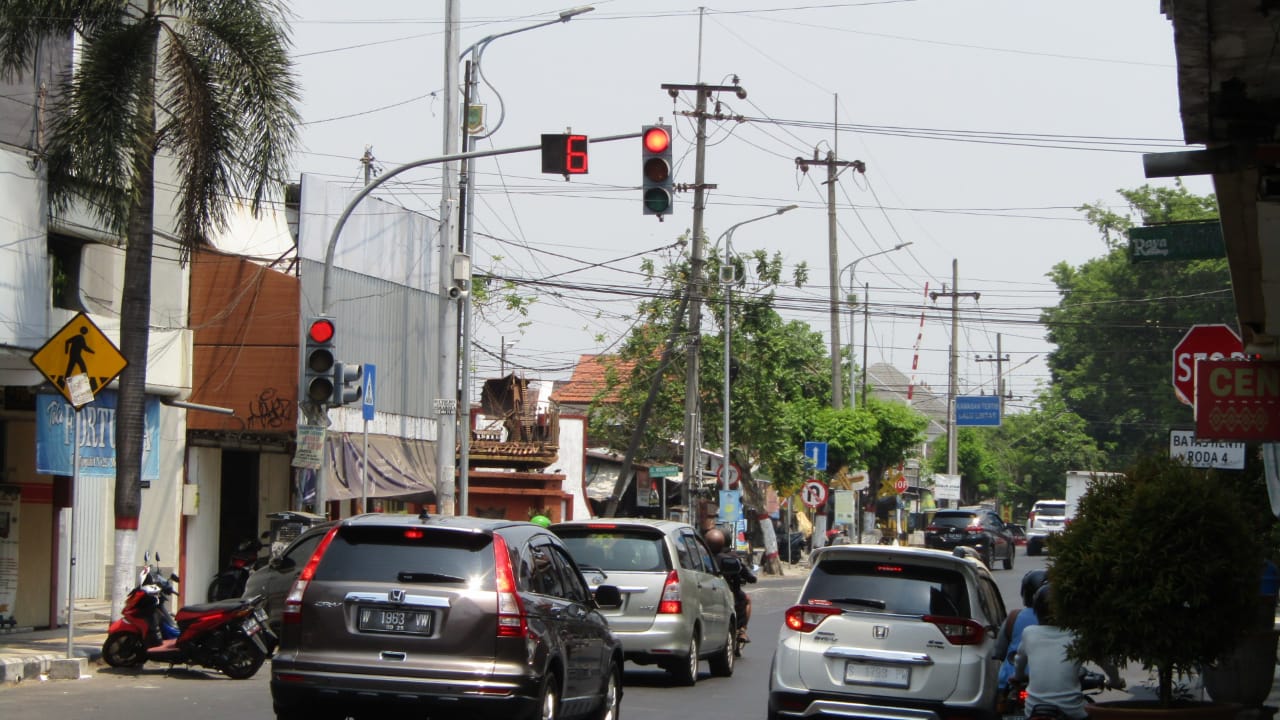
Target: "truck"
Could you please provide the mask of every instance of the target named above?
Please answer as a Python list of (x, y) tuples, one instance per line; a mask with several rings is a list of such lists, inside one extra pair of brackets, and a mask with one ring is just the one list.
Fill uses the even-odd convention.
[(1110, 477), (1120, 475), (1121, 473), (1101, 471), (1066, 471), (1066, 485), (1065, 500), (1066, 504), (1065, 519), (1068, 523), (1075, 517), (1080, 499), (1086, 491), (1090, 480), (1096, 477)]

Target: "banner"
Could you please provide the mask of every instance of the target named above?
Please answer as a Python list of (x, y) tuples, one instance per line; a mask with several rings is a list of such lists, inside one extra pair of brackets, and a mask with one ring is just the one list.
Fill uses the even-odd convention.
[[(114, 478), (116, 474), (115, 430), (116, 426), (117, 391), (107, 390), (99, 393), (94, 401), (77, 411), (62, 396), (39, 393), (36, 399), (36, 472), (43, 474), (69, 476), (73, 474), (73, 436), (79, 423), (80, 473), (81, 477)], [(145, 399), (142, 481), (159, 480), (159, 400), (151, 395)]]
[(19, 541), (20, 530), (19, 519), (19, 510), (21, 499), (21, 491), (17, 485), (0, 485), (0, 618), (14, 618), (18, 581)]

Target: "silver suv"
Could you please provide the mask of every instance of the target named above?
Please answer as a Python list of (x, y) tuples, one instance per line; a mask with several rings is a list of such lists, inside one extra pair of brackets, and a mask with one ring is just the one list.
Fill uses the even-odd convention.
[(1062, 532), (1065, 526), (1066, 518), (1066, 500), (1041, 500), (1034, 503), (1028, 516), (1026, 553), (1030, 556), (1038, 555), (1046, 546), (1050, 536)]
[(607, 582), (618, 587), (622, 602), (612, 606), (601, 602), (602, 611), (622, 644), (626, 659), (641, 664), (657, 664), (671, 673), (680, 684), (695, 685), (701, 659), (708, 658), (712, 675), (729, 676), (733, 672), (736, 653), (736, 620), (733, 595), (712, 554), (692, 526), (682, 522), (642, 519), (605, 519), (593, 521), (560, 523), (550, 527), (561, 539), (591, 585)]
[(786, 610), (770, 672), (768, 711), (769, 720), (825, 715), (904, 720), (935, 720), (952, 717), (992, 718), (999, 663), (991, 659), (997, 631), (1007, 612), (989, 571), (967, 548), (957, 548), (953, 553), (932, 549), (860, 545), (828, 547), (815, 552), (813, 567), (795, 605)]
[[(557, 537), (533, 523), (463, 517), (370, 514), (345, 519), (328, 530), (302, 568), (283, 604), (281, 646), (272, 665), (271, 692), (277, 719), (399, 716), (404, 709), (417, 716), (444, 714), (461, 717), (552, 718), (587, 716), (615, 720), (620, 712), (623, 653), (579, 571)], [(615, 586), (597, 587), (599, 602), (616, 604), (622, 601)]]

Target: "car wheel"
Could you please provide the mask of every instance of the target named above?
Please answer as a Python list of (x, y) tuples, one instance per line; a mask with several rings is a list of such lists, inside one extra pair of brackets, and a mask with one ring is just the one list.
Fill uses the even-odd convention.
[(557, 720), (559, 714), (558, 691), (558, 681), (555, 673), (549, 673), (544, 680), (539, 706), (530, 717), (534, 720)]
[(1016, 552), (1016, 547), (1010, 543), (1008, 546), (1008, 551), (1007, 555), (1003, 561), (1003, 569), (1008, 570), (1012, 570), (1014, 565), (1014, 556)]
[(736, 622), (731, 618), (723, 650), (718, 652), (709, 659), (711, 674), (717, 677), (729, 677), (733, 674), (737, 649), (737, 634), (735, 630)]
[(1040, 548), (1039, 544), (1034, 541), (1028, 541), (1026, 548), (1026, 554), (1029, 556), (1035, 556), (1039, 554)]
[(989, 545), (983, 552), (981, 556), (983, 564), (990, 570), (994, 568), (994, 549)]
[(690, 640), (688, 656), (671, 667), (671, 671), (678, 683), (687, 686), (692, 686), (696, 684), (698, 678), (699, 654), (698, 630), (696, 628)]
[(600, 709), (594, 716), (594, 720), (620, 720), (620, 706), (622, 694), (621, 687), (621, 668), (616, 662), (610, 664), (605, 688)]

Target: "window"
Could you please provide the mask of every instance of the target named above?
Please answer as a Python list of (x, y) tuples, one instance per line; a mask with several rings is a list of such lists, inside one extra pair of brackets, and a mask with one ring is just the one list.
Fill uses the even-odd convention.
[(480, 534), (461, 533), (449, 530), (426, 529), (411, 537), (407, 527), (349, 527), (343, 528), (336, 534), (316, 569), (315, 581), (337, 581), (393, 583), (474, 583), (477, 589), (493, 589), (495, 569), (494, 554), (490, 537)]
[(690, 535), (686, 539), (693, 547), (696, 553), (700, 567), (694, 568), (710, 574), (718, 574), (718, 570), (715, 561), (712, 557), (709, 550), (704, 544), (700, 538)]
[(530, 573), (530, 588), (534, 593), (557, 597), (564, 597), (564, 591), (560, 571), (555, 565), (550, 547), (545, 545), (531, 545), (529, 550), (531, 562)]
[(692, 550), (687, 536), (682, 535), (677, 540), (676, 544), (679, 564), (681, 568), (688, 569), (696, 569), (698, 566), (694, 559), (696, 556), (696, 550)]
[(992, 625), (999, 624), (1007, 614), (998, 589), (993, 580), (984, 577), (978, 585), (978, 599), (987, 624)]
[(562, 597), (577, 603), (588, 604), (591, 597), (590, 592), (583, 582), (572, 561), (562, 549), (553, 545), (546, 546), (553, 557), (559, 573), (563, 592)]
[(80, 276), (82, 251), (86, 241), (59, 234), (50, 234), (46, 243), (52, 271), (51, 284), (51, 307), (79, 311), (85, 311), (80, 299)]
[(971, 616), (968, 586), (964, 574), (953, 569), (855, 560), (830, 560), (819, 563), (812, 571), (801, 602), (819, 599), (835, 601), (842, 599), (857, 605), (859, 610), (878, 609), (884, 612), (912, 615), (933, 614), (967, 618)]

